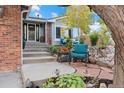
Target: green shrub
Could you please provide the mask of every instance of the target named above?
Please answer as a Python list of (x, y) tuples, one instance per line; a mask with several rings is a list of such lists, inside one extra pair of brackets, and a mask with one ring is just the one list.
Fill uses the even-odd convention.
[(66, 41), (65, 47), (69, 48), (70, 50), (72, 47), (72, 39), (68, 37), (65, 37)]
[(110, 39), (108, 35), (105, 34), (103, 40), (105, 46), (107, 46), (109, 43), (109, 39)]
[(102, 49), (106, 47), (109, 43), (110, 38), (109, 35), (108, 35), (104, 33), (105, 34), (100, 34), (100, 39), (102, 40), (102, 44), (98, 47), (101, 48), (102, 48)]
[(75, 73), (71, 74), (68, 74), (57, 77), (49, 78), (47, 82), (46, 82), (40, 87), (47, 88), (82, 88), (86, 87), (85, 83), (84, 82), (85, 78)]
[(57, 53), (59, 49), (59, 46), (57, 45), (53, 45), (49, 47), (50, 51), (53, 53)]
[(84, 44), (84, 38), (82, 37), (80, 37), (80, 44)]
[(97, 43), (99, 38), (99, 34), (97, 32), (93, 32), (89, 35), (91, 42), (92, 46), (95, 46)]

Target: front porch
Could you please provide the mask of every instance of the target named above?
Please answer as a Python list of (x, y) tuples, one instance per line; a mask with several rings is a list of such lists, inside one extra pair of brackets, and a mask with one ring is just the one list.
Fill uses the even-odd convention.
[(32, 18), (31, 19), (29, 18), (25, 19), (23, 19), (23, 39), (27, 42), (38, 42), (42, 43), (51, 44), (51, 34), (50, 36), (51, 32), (52, 28), (51, 29), (52, 23), (51, 22), (47, 22), (44, 20)]
[(72, 67), (71, 66), (59, 63), (56, 61), (56, 57), (55, 56), (51, 56), (51, 54), (50, 54), (48, 49), (49, 45), (44, 43), (36, 42), (26, 42), (26, 45), (24, 50), (23, 51), (23, 63), (21, 71), (23, 84), (23, 87), (30, 87), (28, 82), (38, 82), (38, 84), (44, 80), (49, 78), (52, 77), (56, 76), (56, 73), (55, 72), (57, 68), (60, 72), (60, 75), (71, 73), (74, 73), (75, 71), (76, 70)]

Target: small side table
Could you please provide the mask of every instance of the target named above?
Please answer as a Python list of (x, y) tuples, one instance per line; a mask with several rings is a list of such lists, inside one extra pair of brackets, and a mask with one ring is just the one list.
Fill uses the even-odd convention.
[(71, 59), (70, 56), (70, 52), (69, 51), (67, 52), (60, 52), (56, 53), (58, 54), (57, 60), (58, 62), (62, 62), (62, 58), (61, 60), (62, 55), (66, 55), (69, 56), (69, 63)]

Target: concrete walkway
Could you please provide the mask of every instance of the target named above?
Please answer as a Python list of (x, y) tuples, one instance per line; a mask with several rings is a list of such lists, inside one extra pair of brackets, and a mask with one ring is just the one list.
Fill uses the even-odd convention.
[(57, 68), (60, 72), (60, 75), (72, 73), (76, 72), (75, 71), (75, 69), (73, 67), (63, 64), (56, 62), (45, 62), (47, 63), (43, 63), (31, 64), (26, 64), (22, 66), (23, 77), (25, 80), (29, 79), (31, 81), (35, 81), (42, 80), (52, 77), (56, 76), (55, 72)]
[(21, 78), (20, 77), (20, 73), (18, 72), (3, 72), (5, 73), (0, 73), (0, 88), (21, 88), (22, 86)]

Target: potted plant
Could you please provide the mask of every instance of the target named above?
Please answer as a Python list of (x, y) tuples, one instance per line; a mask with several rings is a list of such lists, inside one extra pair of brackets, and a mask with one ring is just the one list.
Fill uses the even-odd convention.
[(64, 46), (60, 46), (59, 48), (59, 52), (64, 52), (62, 53), (66, 52), (69, 52), (69, 48), (68, 48)]
[(91, 45), (94, 46), (96, 46), (97, 42), (99, 38), (99, 34), (98, 33), (94, 31), (95, 32), (92, 32), (89, 36), (91, 41)]

